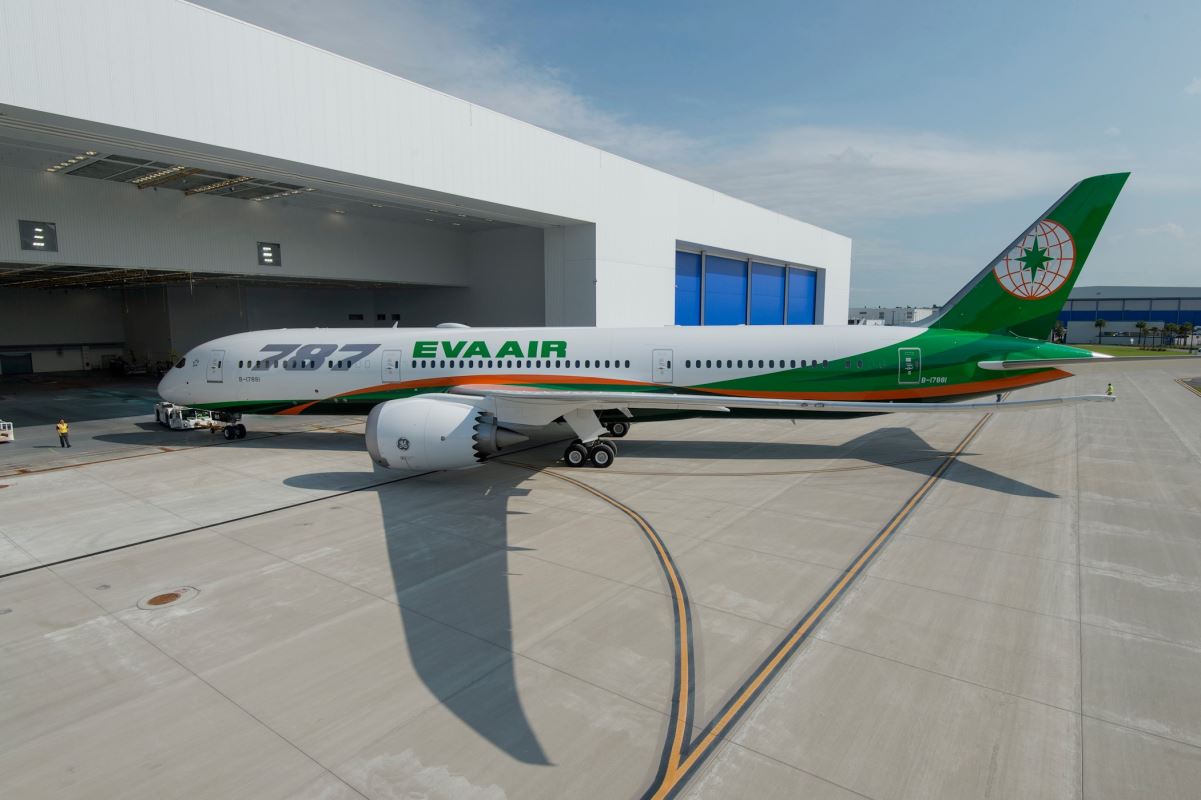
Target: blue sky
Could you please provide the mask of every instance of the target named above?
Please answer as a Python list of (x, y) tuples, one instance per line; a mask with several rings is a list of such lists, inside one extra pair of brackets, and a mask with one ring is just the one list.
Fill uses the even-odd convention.
[(1201, 2), (976, 3), (627, 2), (581, 3), (505, 0), (475, 3), (362, 0), (275, 2), (202, 0), (207, 6), (855, 238), (851, 301), (855, 304), (926, 304), (944, 301), (1076, 180), (1094, 173), (1129, 170), (1134, 174), (1082, 276), (1082, 284), (1201, 285), (1201, 47)]

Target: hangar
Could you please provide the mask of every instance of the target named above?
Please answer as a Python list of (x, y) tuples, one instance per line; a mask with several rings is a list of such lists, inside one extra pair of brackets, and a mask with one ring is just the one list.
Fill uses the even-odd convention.
[(5, 372), (93, 369), (119, 353), (152, 363), (215, 336), (252, 329), (299, 326), (523, 325), (813, 324), (846, 321), (851, 240), (356, 62), (180, 0), (125, 0), (104, 10), (69, 0), (0, 0), (0, 49), (6, 56), (0, 75), (0, 302), (5, 310), (0, 342)]
[[(1064, 325), (1066, 342), (1095, 342), (1099, 340), (1119, 344), (1159, 341), (1159, 334), (1167, 326), (1188, 326), (1189, 331), (1201, 327), (1201, 288), (1191, 287), (1114, 286), (1073, 287), (1068, 301), (1059, 315), (1059, 321)], [(1105, 320), (1101, 327), (1096, 326), (1099, 320)], [(1182, 339), (1190, 338), (1181, 331)]]

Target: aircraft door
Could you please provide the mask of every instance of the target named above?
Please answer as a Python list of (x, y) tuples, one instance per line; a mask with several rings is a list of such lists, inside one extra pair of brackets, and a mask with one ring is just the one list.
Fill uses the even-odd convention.
[(225, 350), (212, 350), (210, 353), (210, 359), (207, 372), (207, 382), (223, 382), (223, 362)]
[(900, 347), (898, 351), (898, 383), (902, 385), (915, 385), (921, 383), (921, 349), (914, 347)]
[(652, 380), (657, 383), (673, 383), (673, 351), (670, 349), (655, 349), (652, 353)]
[(395, 383), (400, 381), (400, 360), (401, 354), (400, 350), (388, 350), (383, 352), (382, 371), (382, 383)]

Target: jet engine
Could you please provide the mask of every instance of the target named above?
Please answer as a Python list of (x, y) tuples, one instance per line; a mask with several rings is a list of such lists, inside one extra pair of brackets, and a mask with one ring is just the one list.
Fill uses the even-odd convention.
[(381, 466), (392, 469), (422, 471), (460, 469), (474, 466), (489, 456), (527, 440), (526, 436), (500, 425), (492, 414), (464, 399), (428, 395), (389, 401), (376, 406), (370, 412), (366, 428), (366, 446), (373, 460)]

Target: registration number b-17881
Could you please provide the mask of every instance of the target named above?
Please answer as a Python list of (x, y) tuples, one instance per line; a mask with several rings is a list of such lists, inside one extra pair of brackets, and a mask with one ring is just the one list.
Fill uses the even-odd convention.
[(945, 376), (924, 376), (920, 379), (920, 383), (925, 384), (946, 384), (949, 379)]

